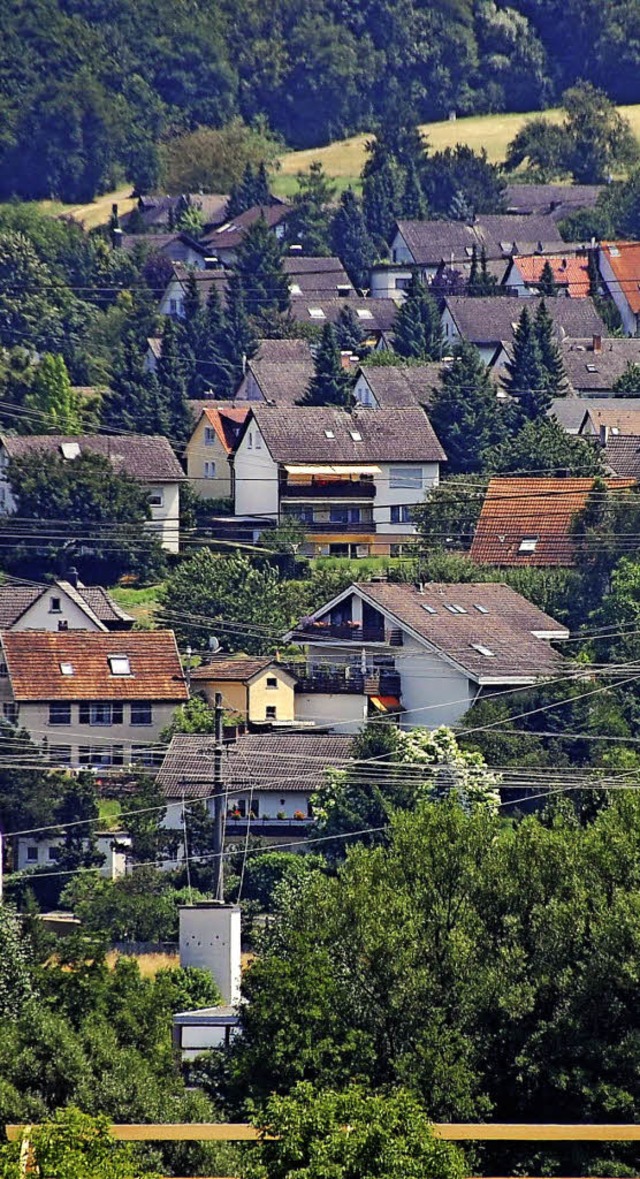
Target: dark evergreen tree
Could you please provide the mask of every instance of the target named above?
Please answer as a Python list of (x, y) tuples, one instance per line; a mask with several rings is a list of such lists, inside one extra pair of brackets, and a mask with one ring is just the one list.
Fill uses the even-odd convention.
[(352, 189), (348, 188), (342, 194), (339, 207), (333, 219), (331, 231), (333, 249), (342, 262), (351, 280), (357, 289), (362, 290), (370, 286), (370, 272), (376, 256), (375, 248), (358, 201)]
[(472, 248), (472, 257), (467, 289), (467, 294), (474, 296), (486, 296), (498, 293), (498, 286), (496, 278), (489, 273), (485, 246), (481, 247), (480, 259), (478, 260), (477, 248), (474, 244)]
[(552, 267), (548, 259), (544, 263), (540, 276), (540, 280), (538, 284), (538, 289), (540, 294), (546, 297), (555, 297), (558, 291)]
[(436, 360), (440, 358), (442, 353), (442, 333), (440, 316), (437, 303), (418, 276), (414, 274), (404, 300), (396, 316), (394, 324), (394, 348), (398, 354), (409, 359)]
[(545, 383), (551, 398), (556, 398), (565, 395), (567, 390), (567, 379), (556, 338), (553, 321), (543, 299), (538, 306), (534, 321), (534, 328), (546, 376)]
[(512, 355), (506, 364), (507, 378), (506, 382), (509, 393), (517, 400), (519, 408), (525, 418), (534, 419), (541, 418), (549, 408), (553, 395), (550, 391), (548, 374), (543, 361), (536, 328), (527, 307), (524, 307), (514, 333)]
[(420, 182), (419, 176), (414, 161), (411, 160), (405, 170), (405, 179), (401, 212), (402, 218), (417, 220), (425, 219), (428, 214), (428, 208)]
[(404, 175), (395, 162), (391, 159), (379, 169), (363, 179), (363, 209), (366, 225), (371, 236), (381, 248), (387, 243), (393, 230), (394, 224), (400, 212), (404, 185)]
[(348, 372), (343, 369), (335, 329), (328, 323), (324, 326), (320, 341), (314, 360), (314, 375), (306, 392), (298, 404), (308, 406), (322, 406), (329, 405), (346, 408), (352, 403), (351, 378)]
[(308, 256), (325, 256), (329, 254), (329, 240), (332, 202), (335, 194), (335, 186), (329, 181), (319, 161), (312, 163), (308, 172), (298, 174), (298, 190), (294, 195), (292, 203), (293, 209), (287, 221), (287, 235), (290, 242), (302, 246), (302, 253)]
[(260, 164), (255, 175), (254, 190), (253, 194), (254, 198), (254, 205), (262, 207), (267, 207), (271, 205), (272, 201), (269, 183), (269, 179), (266, 165), (263, 160)]
[(108, 392), (103, 397), (101, 411), (102, 424), (117, 432), (133, 432), (145, 434), (169, 434), (169, 420), (155, 374), (144, 371), (143, 356), (139, 347), (130, 336), (124, 342), (119, 354)]
[(184, 324), (189, 327), (197, 318), (202, 306), (198, 284), (196, 278), (195, 271), (191, 269), (188, 273), (185, 288), (183, 303)]
[(261, 216), (245, 233), (237, 249), (234, 270), (239, 279), (244, 298), (244, 307), (248, 315), (252, 316), (268, 334), (270, 318), (276, 313), (287, 313), (290, 309), (289, 281), (283, 269), (283, 250), (274, 233), (267, 225), (265, 218)]
[[(227, 342), (228, 325), (221, 303), (216, 284), (212, 284), (202, 316), (202, 345), (197, 357), (197, 367), (200, 396), (213, 395), (223, 398), (230, 396), (235, 391), (234, 384), (235, 373), (237, 369), (228, 353)], [(247, 345), (251, 350), (251, 341)]]
[(224, 332), (221, 349), (223, 361), (228, 367), (229, 376), (226, 388), (219, 391), (221, 395), (229, 397), (233, 395), (244, 374), (247, 360), (255, 354), (257, 347), (257, 338), (246, 310), (242, 281), (238, 275), (231, 275), (227, 284), (226, 305), (224, 320)]
[(429, 418), (447, 456), (447, 474), (456, 474), (483, 471), (484, 457), (489, 448), (499, 445), (507, 435), (503, 410), (498, 400), (495, 387), (476, 347), (465, 341), (456, 347), (454, 361), (442, 369), (439, 386), (435, 389), (429, 411)]
[(188, 386), (193, 361), (190, 356), (186, 362), (182, 350), (183, 341), (180, 330), (169, 315), (165, 320), (161, 338), (162, 342), (161, 356), (157, 364), (156, 374), (161, 398), (168, 423), (168, 436), (173, 446), (179, 446), (186, 441), (192, 432), (193, 422), (188, 402)]
[(361, 353), (365, 336), (362, 326), (348, 300), (344, 304), (336, 320), (334, 327), (338, 347), (342, 350), (349, 350), (355, 353)]
[(256, 199), (258, 188), (257, 176), (252, 165), (249, 161), (245, 167), (241, 180), (231, 187), (225, 211), (226, 219), (232, 219), (249, 209), (263, 202)]

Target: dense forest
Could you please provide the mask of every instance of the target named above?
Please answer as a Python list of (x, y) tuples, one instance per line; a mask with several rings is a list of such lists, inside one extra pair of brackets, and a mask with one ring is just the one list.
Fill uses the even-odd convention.
[(621, 103), (639, 100), (640, 0), (515, 0), (511, 6), (492, 0), (358, 0), (346, 5), (343, 0), (277, 0), (266, 6), (251, 0), (137, 0), (9, 0), (0, 10), (0, 195), (86, 200), (123, 177), (148, 190), (161, 182), (162, 145), (200, 126), (221, 127), (236, 117), (263, 124), (293, 147), (311, 146), (372, 126), (401, 95), (416, 120), (438, 119), (455, 109), (460, 114), (536, 109), (548, 105), (579, 78), (594, 82)]

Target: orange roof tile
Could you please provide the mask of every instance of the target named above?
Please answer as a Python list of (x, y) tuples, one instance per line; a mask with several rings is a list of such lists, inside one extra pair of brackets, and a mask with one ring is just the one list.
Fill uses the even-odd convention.
[[(495, 477), (490, 481), (470, 551), (471, 558), (476, 562), (500, 566), (570, 566), (573, 562), (573, 545), (570, 535), (570, 527), (574, 514), (583, 509), (593, 484), (593, 478), (545, 478)], [(623, 490), (636, 485), (633, 479), (609, 478), (605, 481), (611, 490)]]
[(240, 427), (244, 422), (250, 410), (248, 403), (245, 407), (231, 405), (227, 408), (215, 408), (204, 407), (203, 413), (207, 420), (214, 429), (224, 449), (229, 453), (234, 449)]
[[(3, 633), (2, 644), (14, 697), (17, 701), (82, 700), (161, 700), (179, 703), (189, 698), (173, 631), (103, 633), (70, 630), (63, 632), (29, 631)], [(112, 656), (128, 657), (130, 674), (114, 674), (109, 661)], [(62, 664), (71, 666), (71, 673), (63, 675)]]
[(632, 312), (640, 313), (640, 242), (601, 242), (601, 252), (605, 256), (617, 282), (618, 288), (624, 295)]
[(584, 298), (590, 295), (590, 285), (587, 260), (584, 254), (580, 256), (569, 254), (543, 257), (539, 255), (533, 256), (519, 256), (514, 259), (514, 263), (527, 285), (537, 285), (541, 280), (542, 272), (547, 262), (551, 267), (556, 284), (566, 290), (571, 298)]

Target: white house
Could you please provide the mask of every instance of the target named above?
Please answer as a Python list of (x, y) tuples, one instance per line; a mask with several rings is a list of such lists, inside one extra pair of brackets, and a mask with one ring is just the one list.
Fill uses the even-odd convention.
[(139, 435), (80, 435), (76, 436), (48, 435), (13, 436), (3, 433), (0, 437), (0, 514), (12, 515), (15, 510), (15, 501), (8, 476), (8, 462), (36, 453), (44, 456), (54, 456), (70, 463), (85, 453), (97, 454), (109, 460), (115, 472), (125, 474), (143, 484), (148, 490), (151, 518), (147, 527), (152, 530), (166, 550), (177, 553), (179, 548), (180, 487), (186, 477), (167, 439), (161, 436)]
[(121, 609), (103, 587), (85, 587), (79, 582), (76, 571), (71, 569), (66, 580), (57, 580), (46, 586), (32, 586), (9, 583), (0, 584), (0, 631), (9, 630), (17, 631), (34, 630), (64, 631), (74, 629), (103, 632), (132, 629), (134, 618)]
[[(158, 308), (158, 314), (179, 319), (184, 317), (184, 302), (187, 291), (187, 286), (190, 276), (194, 276), (202, 305), (206, 304), (211, 289), (215, 286), (221, 298), (224, 299), (228, 274), (222, 267), (212, 263), (201, 269), (190, 268), (181, 263), (174, 263), (172, 275), (162, 296)], [(155, 371), (154, 361), (156, 365), (158, 356), (149, 351), (145, 359), (147, 371)]]
[(413, 535), (412, 508), (423, 501), (425, 492), (439, 483), (440, 464), (447, 459), (424, 411), (417, 406), (394, 409), (357, 409), (352, 412), (330, 407), (277, 407), (255, 404), (246, 420), (233, 457), (235, 476), (235, 515), (276, 523), (293, 516), (304, 524), (308, 551), (319, 554), (365, 556), (371, 552), (392, 554)]
[[(399, 715), (401, 727), (455, 725), (482, 693), (524, 686), (563, 672), (566, 663), (551, 646), (551, 641), (567, 639), (569, 631), (503, 583), (426, 584), (418, 586), (380, 582), (355, 583), (304, 620), (285, 638), (304, 645), (310, 681), (316, 680), (318, 699), (316, 711), (321, 714), (323, 685), (330, 673), (355, 678), (373, 679), (368, 715), (386, 712)], [(333, 723), (340, 724), (343, 716), (336, 706)]]
[(598, 266), (604, 283), (620, 314), (626, 335), (635, 337), (640, 335), (640, 250), (640, 243), (632, 241), (601, 242), (598, 251)]
[[(54, 869), (59, 857), (60, 849), (65, 842), (62, 836), (37, 838), (31, 836), (20, 836), (15, 839), (14, 851), (16, 872)], [(104, 862), (97, 868), (99, 875), (111, 880), (119, 879), (126, 874), (128, 857), (131, 846), (131, 836), (125, 831), (102, 832), (96, 834), (96, 852), (104, 857)]]

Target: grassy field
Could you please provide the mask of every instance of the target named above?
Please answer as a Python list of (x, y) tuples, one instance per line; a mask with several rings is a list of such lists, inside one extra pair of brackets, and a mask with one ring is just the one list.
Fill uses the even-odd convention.
[[(505, 158), (507, 146), (531, 114), (502, 114), (498, 115), (472, 117), (423, 125), (421, 129), (426, 136), (433, 152), (462, 143), (477, 151), (484, 147), (491, 162), (501, 162)], [(279, 195), (290, 195), (295, 189), (295, 176), (298, 171), (306, 171), (314, 160), (320, 160), (327, 174), (334, 178), (340, 190), (350, 185), (358, 186), (360, 173), (365, 159), (365, 143), (369, 136), (365, 134), (338, 141), (321, 148), (288, 153), (282, 157), (280, 170), (274, 178), (274, 187)], [(640, 105), (619, 107), (621, 113), (628, 118), (636, 135), (640, 138)], [(559, 110), (550, 110), (544, 114), (555, 122), (561, 118)]]
[(136, 199), (131, 197), (131, 186), (127, 185), (109, 193), (101, 195), (92, 202), (82, 205), (64, 204), (57, 201), (47, 200), (35, 202), (35, 206), (42, 211), (56, 217), (64, 215), (68, 216), (79, 222), (88, 230), (107, 223), (110, 217), (112, 205), (117, 202), (120, 215), (131, 211), (137, 203)]
[(109, 590), (110, 594), (123, 610), (132, 615), (140, 626), (148, 628), (154, 624), (154, 614), (157, 604), (157, 595), (161, 585), (157, 585), (143, 588), (116, 587)]

